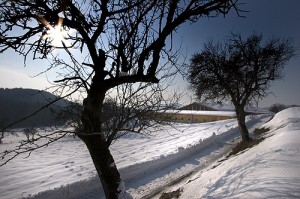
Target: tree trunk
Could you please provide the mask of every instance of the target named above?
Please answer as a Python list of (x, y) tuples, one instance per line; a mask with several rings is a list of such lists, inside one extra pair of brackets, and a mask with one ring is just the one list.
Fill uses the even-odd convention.
[(107, 199), (117, 199), (119, 194), (124, 190), (120, 190), (120, 183), (122, 183), (119, 173), (114, 161), (113, 157), (110, 152), (109, 147), (106, 143), (102, 141), (101, 135), (97, 134), (89, 136), (89, 135), (85, 136), (82, 139), (86, 145), (92, 158), (95, 167), (103, 187), (104, 192)]
[(95, 84), (93, 84), (89, 93), (83, 104), (84, 107), (81, 119), (83, 126), (82, 132), (78, 135), (81, 140), (86, 144), (103, 187), (104, 192), (107, 199), (117, 199), (119, 194), (124, 194), (120, 192), (125, 190), (122, 189), (120, 191), (122, 181), (121, 180), (120, 175), (114, 161), (113, 157), (110, 152), (109, 148), (109, 144), (103, 134), (102, 129), (102, 115), (101, 113), (105, 96), (105, 90), (101, 90), (101, 87)]
[(244, 106), (240, 107), (236, 107), (236, 109), (237, 119), (241, 135), (242, 139), (242, 141), (251, 141), (251, 140), (248, 129), (247, 128), (245, 120), (246, 118), (246, 114), (244, 110)]

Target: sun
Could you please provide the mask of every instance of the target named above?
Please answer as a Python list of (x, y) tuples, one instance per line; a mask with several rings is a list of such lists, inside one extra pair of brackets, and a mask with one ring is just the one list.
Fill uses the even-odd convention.
[(43, 40), (50, 39), (51, 41), (51, 46), (55, 48), (61, 46), (66, 46), (66, 47), (70, 46), (70, 45), (66, 39), (69, 33), (69, 29), (67, 29), (62, 26), (63, 22), (63, 18), (59, 17), (58, 23), (54, 27), (50, 25), (50, 23), (44, 19), (45, 18), (41, 16), (37, 18), (39, 19), (38, 20), (43, 23), (46, 27), (47, 28), (46, 32), (42, 35), (41, 39), (45, 39)]
[(62, 26), (60, 25), (62, 24), (58, 24), (53, 27), (50, 27), (48, 32), (47, 33), (47, 37), (51, 39), (52, 39), (51, 45), (54, 47), (56, 47), (62, 44), (62, 43), (65, 44), (67, 43), (66, 39), (65, 39), (68, 33), (66, 30), (64, 30)]

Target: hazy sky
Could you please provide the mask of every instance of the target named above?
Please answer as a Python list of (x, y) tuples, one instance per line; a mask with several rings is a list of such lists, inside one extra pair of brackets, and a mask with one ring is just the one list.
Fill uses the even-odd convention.
[[(208, 39), (223, 40), (225, 36), (233, 32), (242, 34), (242, 36), (247, 36), (253, 32), (262, 33), (265, 38), (273, 36), (283, 38), (292, 38), (298, 55), (291, 60), (286, 67), (285, 72), (285, 79), (273, 83), (271, 90), (274, 94), (269, 96), (260, 103), (260, 106), (268, 106), (275, 103), (294, 104), (300, 104), (300, 91), (299, 93), (300, 80), (299, 76), (300, 72), (300, 10), (300, 0), (242, 0), (241, 3), (246, 3), (239, 8), (250, 12), (241, 13), (245, 18), (238, 17), (234, 11), (226, 17), (210, 18), (211, 19), (202, 18), (195, 24), (188, 23), (180, 27), (174, 37), (174, 42), (180, 43), (182, 52), (189, 58), (195, 51), (200, 51), (202, 46)], [(0, 54), (0, 87), (9, 88), (18, 87), (44, 89), (48, 83), (46, 75), (42, 75), (34, 78), (30, 78), (47, 67), (47, 62), (30, 62), (24, 68), (23, 59), (19, 55), (11, 51)], [(180, 89), (186, 90), (186, 82), (179, 76), (176, 81)]]

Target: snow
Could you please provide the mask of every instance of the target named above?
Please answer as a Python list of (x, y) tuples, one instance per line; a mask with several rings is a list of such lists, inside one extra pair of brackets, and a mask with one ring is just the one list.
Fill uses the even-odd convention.
[[(224, 158), (228, 151), (238, 140), (239, 133), (236, 120), (234, 119), (198, 124), (177, 124), (173, 127), (167, 126), (161, 131), (151, 135), (129, 134), (115, 142), (111, 148), (114, 157), (128, 192), (134, 198), (159, 198), (161, 193), (182, 189), (181, 198), (247, 198), (300, 197), (300, 171), (298, 167), (300, 160), (299, 156), (300, 148), (300, 108), (290, 108), (277, 114), (268, 122), (271, 116), (266, 114), (247, 117), (247, 125), (250, 130), (259, 127), (271, 128), (266, 139), (258, 145), (240, 154), (229, 158)], [(26, 197), (47, 199), (54, 198), (91, 199), (104, 198), (102, 190), (90, 157), (86, 148), (80, 140), (68, 136), (48, 147), (32, 153), (29, 158), (20, 157), (0, 168), (0, 198), (7, 199)], [(15, 141), (22, 138), (10, 135), (4, 138), (4, 144), (0, 144), (0, 151), (14, 146)]]
[(300, 170), (299, 166), (300, 162), (300, 107), (296, 108), (290, 108), (276, 114), (273, 119), (261, 127), (271, 128), (270, 132), (265, 140), (258, 145), (241, 154), (223, 161), (220, 165), (216, 165), (198, 173), (187, 182), (179, 185), (183, 191), (181, 198), (207, 198), (300, 198)]

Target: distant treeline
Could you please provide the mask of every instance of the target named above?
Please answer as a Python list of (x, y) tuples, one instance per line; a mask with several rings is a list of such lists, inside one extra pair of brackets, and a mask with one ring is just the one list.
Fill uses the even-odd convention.
[(286, 105), (278, 103), (277, 104), (273, 104), (269, 109), (269, 111), (276, 113), (277, 113), (285, 109), (292, 107), (300, 107), (299, 105)]
[[(46, 91), (42, 91), (31, 89), (24, 89), (20, 88), (10, 89), (6, 89), (0, 88), (0, 129), (1, 129), (31, 114), (47, 104), (51, 101), (58, 97)], [(60, 125), (66, 122), (60, 117), (59, 121), (57, 116), (70, 102), (66, 100), (62, 99), (49, 106), (33, 116), (25, 120), (15, 124), (12, 128), (38, 127), (44, 127), (56, 125)]]

